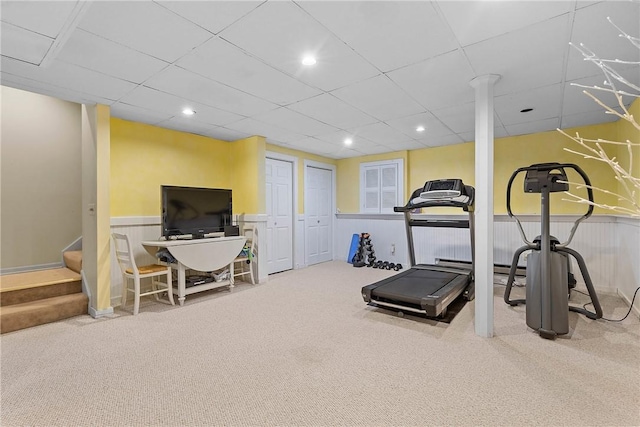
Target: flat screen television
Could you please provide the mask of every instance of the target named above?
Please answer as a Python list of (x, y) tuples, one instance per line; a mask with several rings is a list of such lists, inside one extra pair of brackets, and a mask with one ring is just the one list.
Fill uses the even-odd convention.
[(202, 238), (209, 233), (224, 232), (226, 227), (232, 225), (232, 191), (228, 189), (185, 187), (161, 185), (162, 221), (163, 237), (168, 238), (180, 236), (195, 238)]

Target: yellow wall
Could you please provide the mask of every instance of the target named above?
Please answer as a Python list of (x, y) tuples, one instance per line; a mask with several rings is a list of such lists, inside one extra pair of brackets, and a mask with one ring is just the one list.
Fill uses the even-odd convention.
[[(586, 160), (577, 155), (568, 152), (563, 149), (576, 144), (571, 140), (557, 131), (496, 139), (494, 153), (495, 159), (494, 208), (496, 213), (506, 213), (506, 189), (509, 178), (516, 169), (536, 163), (551, 162), (574, 163), (583, 168), (593, 184), (607, 188), (617, 188), (617, 183), (609, 173), (606, 166), (598, 162)], [(408, 162), (404, 163), (408, 183), (405, 187), (406, 196), (429, 180), (444, 178), (461, 178), (466, 184), (474, 185), (475, 167), (474, 142), (461, 144), (407, 151)], [(343, 213), (359, 213), (358, 203), (359, 197), (359, 167), (362, 162), (390, 159), (399, 157), (395, 152), (378, 156), (368, 156), (338, 160), (338, 206)], [(523, 173), (514, 182), (512, 190), (512, 208), (514, 212), (525, 214), (530, 213), (539, 213), (540, 195), (524, 194), (522, 190)], [(571, 134), (578, 130), (583, 137), (613, 138), (616, 134), (616, 122), (567, 130)], [(559, 193), (552, 195), (552, 212), (564, 214), (586, 212), (584, 206), (561, 201), (564, 195)], [(598, 194), (596, 201), (611, 202), (611, 198)], [(569, 180), (579, 180), (578, 174), (570, 173)], [(602, 209), (595, 213), (606, 213)], [(587, 195), (583, 191), (578, 194)]]
[[(304, 213), (304, 160), (309, 160), (334, 165), (338, 164), (336, 160), (313, 154), (308, 153), (301, 151), (278, 146), (270, 144), (266, 144), (266, 150), (290, 156), (297, 158), (298, 162), (298, 213)], [(340, 181), (339, 175), (336, 179), (339, 184)]]
[(381, 161), (385, 160), (402, 159), (404, 164), (403, 181), (405, 195), (405, 199), (413, 189), (408, 188), (408, 178), (409, 162), (410, 156), (408, 151), (398, 151), (388, 153), (343, 159), (337, 160), (337, 207), (341, 213), (354, 213), (359, 212), (360, 192), (360, 163)]
[(265, 138), (261, 136), (253, 136), (245, 139), (236, 141), (231, 144), (230, 157), (230, 175), (231, 188), (233, 192), (233, 206), (234, 214), (241, 214), (248, 213), (250, 214), (266, 212), (266, 202), (264, 188), (260, 188), (257, 183), (265, 183)]
[(232, 144), (227, 142), (139, 123), (111, 118), (111, 216), (160, 216), (160, 188), (161, 184), (170, 185), (218, 188), (232, 188), (231, 176), (232, 164), (230, 160)]
[[(635, 144), (630, 155), (627, 146), (618, 146), (618, 158), (621, 166), (628, 171), (630, 166), (632, 175), (635, 179), (640, 179), (640, 130), (635, 127), (627, 120), (618, 120), (618, 136), (617, 141), (624, 142), (629, 141)], [(636, 123), (640, 125), (640, 99), (636, 99), (629, 109), (629, 113), (633, 116)], [(635, 190), (636, 195), (635, 200), (640, 207), (640, 187), (636, 187)], [(621, 182), (618, 186), (618, 194), (625, 196), (626, 192)], [(621, 203), (621, 206), (637, 210), (636, 211), (640, 210), (637, 206), (634, 208), (630, 203)], [(634, 161), (630, 164), (630, 160)]]

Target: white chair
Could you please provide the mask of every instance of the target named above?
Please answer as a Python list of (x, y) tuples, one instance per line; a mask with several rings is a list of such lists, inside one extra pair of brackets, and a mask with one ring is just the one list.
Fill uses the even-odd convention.
[[(137, 267), (128, 235), (112, 233), (116, 257), (123, 276), (122, 306), (126, 307), (127, 295), (130, 292), (134, 293), (134, 302), (133, 315), (137, 315), (139, 311), (140, 297), (148, 295), (154, 295), (159, 302), (158, 294), (166, 292), (170, 303), (174, 306), (171, 267), (167, 265), (153, 264), (141, 266)], [(151, 278), (151, 290), (143, 292), (141, 292), (141, 279)], [(133, 279), (134, 288), (130, 289), (128, 285), (129, 279)], [(155, 279), (161, 276), (165, 277), (166, 283)]]
[(256, 284), (253, 269), (254, 265), (257, 261), (256, 255), (257, 231), (255, 225), (248, 225), (243, 227), (242, 235), (247, 239), (243, 250), (234, 260), (232, 264), (232, 275), (231, 279), (232, 285), (235, 281), (235, 277), (249, 275), (251, 284)]

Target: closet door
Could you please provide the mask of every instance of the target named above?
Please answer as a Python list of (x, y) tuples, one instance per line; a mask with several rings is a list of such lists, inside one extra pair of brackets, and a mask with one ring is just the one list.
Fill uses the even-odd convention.
[(332, 222), (332, 196), (333, 187), (331, 170), (310, 166), (306, 166), (305, 193), (305, 212), (307, 265), (311, 265), (332, 260), (333, 256), (332, 250), (333, 246), (332, 235), (333, 237)]
[(267, 241), (267, 268), (268, 274), (289, 270), (293, 268), (293, 242), (292, 238), (293, 220), (293, 165), (289, 162), (267, 158), (265, 171), (266, 175)]

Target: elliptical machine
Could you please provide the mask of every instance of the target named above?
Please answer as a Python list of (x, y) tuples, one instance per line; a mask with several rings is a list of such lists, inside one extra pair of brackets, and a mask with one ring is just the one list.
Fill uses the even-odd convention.
[[(587, 212), (575, 221), (567, 241), (563, 243), (550, 234), (550, 193), (568, 191), (567, 176), (564, 168), (573, 169), (581, 176), (585, 184), (590, 202), (594, 200), (590, 180), (581, 168), (575, 164), (543, 163), (520, 168), (513, 173), (508, 183), (507, 192), (507, 207), (508, 215), (515, 219), (522, 238), (526, 244), (514, 253), (503, 301), (512, 306), (526, 303), (526, 322), (528, 326), (537, 331), (542, 338), (551, 339), (569, 332), (568, 312), (573, 311), (583, 314), (592, 320), (602, 318), (602, 310), (584, 260), (579, 253), (568, 247), (579, 224), (593, 213), (593, 205), (589, 203)], [(541, 193), (541, 234), (531, 242), (527, 239), (521, 223), (511, 210), (511, 189), (514, 178), (522, 172), (526, 172), (523, 189), (527, 193)], [(577, 261), (595, 311), (591, 312), (584, 308), (569, 305), (569, 295), (576, 282), (573, 277), (569, 255)], [(533, 251), (528, 255), (526, 270), (526, 299), (509, 299), (520, 255), (527, 250)]]

